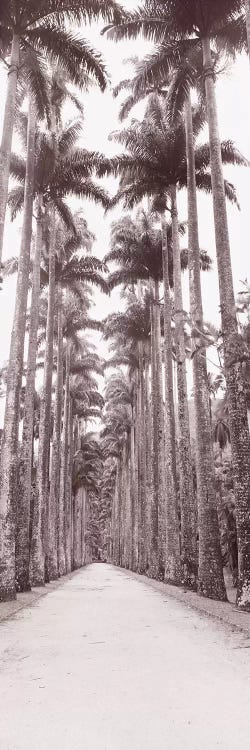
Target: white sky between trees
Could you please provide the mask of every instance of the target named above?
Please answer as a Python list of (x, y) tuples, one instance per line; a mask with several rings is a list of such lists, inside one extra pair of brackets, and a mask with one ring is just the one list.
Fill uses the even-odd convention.
[[(118, 114), (123, 95), (114, 100), (112, 94), (112, 87), (133, 72), (133, 68), (123, 61), (133, 56), (143, 57), (153, 47), (142, 39), (115, 44), (99, 34), (103, 26), (103, 22), (79, 30), (79, 35), (87, 38), (94, 47), (102, 53), (111, 81), (104, 94), (94, 86), (88, 94), (82, 94), (85, 110), (85, 120), (81, 145), (111, 155), (121, 152), (119, 144), (109, 141), (108, 137), (111, 132), (125, 126), (129, 120), (119, 124)], [(245, 156), (250, 159), (250, 76), (248, 58), (243, 54), (217, 82), (217, 96), (221, 139), (232, 139)], [(238, 167), (225, 169), (225, 175), (235, 184), (241, 209), (228, 205), (228, 213), (235, 292), (238, 293), (242, 287), (240, 281), (250, 277), (249, 231), (250, 195), (250, 170)], [(203, 275), (203, 298), (205, 319), (216, 325), (220, 323), (218, 287), (211, 197), (199, 195), (199, 214), (200, 246), (207, 250), (213, 261), (213, 270)], [(109, 233), (111, 223), (122, 215), (122, 206), (105, 215), (103, 209), (89, 202), (81, 203), (77, 201), (72, 204), (73, 208), (83, 208), (89, 227), (97, 237), (92, 252), (101, 259), (107, 253), (109, 246)], [(0, 295), (1, 343), (0, 356), (0, 364), (8, 359), (15, 295), (15, 278), (4, 280), (3, 288)], [(104, 318), (107, 314), (120, 308), (119, 290), (114, 290), (109, 298), (98, 292), (95, 293), (95, 307), (92, 312), (93, 316), (98, 319)], [(6, 228), (3, 260), (19, 253), (21, 216), (12, 225), (8, 220)], [(3, 109), (6, 87), (6, 70), (1, 65), (0, 76), (1, 104), (0, 109), (0, 130), (2, 129)], [(179, 199), (180, 220), (187, 220), (186, 196), (184, 190)], [(113, 178), (103, 181), (106, 188), (113, 194), (117, 183)], [(188, 310), (187, 274), (184, 274), (183, 280), (185, 307)], [(133, 111), (132, 116), (140, 118), (143, 114), (145, 105), (138, 105)], [(107, 355), (107, 348), (98, 337), (98, 350), (101, 356)], [(126, 0), (126, 9), (136, 6), (134, 0)], [(68, 120), (74, 114), (69, 107), (65, 113)], [(3, 404), (0, 403), (0, 427), (3, 419)], [(200, 140), (204, 143), (207, 139), (206, 131)], [(183, 246), (187, 245), (187, 239), (183, 239)]]

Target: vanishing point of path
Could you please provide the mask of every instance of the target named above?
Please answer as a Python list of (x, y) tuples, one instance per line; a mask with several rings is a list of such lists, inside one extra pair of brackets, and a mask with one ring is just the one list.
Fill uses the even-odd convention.
[(249, 638), (199, 614), (127, 573), (104, 564), (94, 564), (82, 570), (61, 586), (0, 625), (0, 750), (138, 750), (235, 750), (249, 747), (250, 727), (250, 661)]

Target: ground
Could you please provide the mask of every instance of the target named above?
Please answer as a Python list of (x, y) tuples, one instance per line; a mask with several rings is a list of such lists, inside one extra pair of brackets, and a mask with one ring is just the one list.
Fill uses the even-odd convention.
[(0, 624), (0, 744), (2, 750), (148, 750), (234, 750), (249, 746), (250, 652), (250, 639), (246, 633), (241, 633), (192, 609), (174, 598), (171, 592), (109, 565), (93, 563), (28, 607), (22, 609)]

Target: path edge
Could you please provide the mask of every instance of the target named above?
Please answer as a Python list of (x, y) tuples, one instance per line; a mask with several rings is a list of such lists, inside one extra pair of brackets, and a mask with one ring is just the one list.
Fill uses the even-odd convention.
[(201, 614), (228, 627), (232, 630), (247, 634), (250, 638), (250, 613), (240, 611), (230, 602), (221, 602), (203, 597), (194, 592), (187, 590), (152, 579), (142, 574), (122, 568), (125, 574), (134, 579), (142, 582), (160, 593), (168, 596)]

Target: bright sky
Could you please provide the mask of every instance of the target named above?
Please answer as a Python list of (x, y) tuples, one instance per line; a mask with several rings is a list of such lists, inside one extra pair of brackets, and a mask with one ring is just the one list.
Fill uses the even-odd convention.
[[(84, 95), (85, 113), (85, 123), (83, 145), (91, 149), (95, 149), (110, 155), (120, 151), (120, 147), (107, 140), (110, 132), (119, 128), (118, 115), (121, 100), (113, 99), (111, 87), (127, 76), (132, 69), (123, 61), (132, 56), (144, 57), (150, 46), (142, 39), (132, 42), (114, 43), (99, 34), (103, 24), (99, 24), (82, 30), (82, 35), (88, 38), (93, 46), (101, 52), (106, 62), (111, 79), (111, 85), (104, 94), (94, 88)], [(243, 55), (229, 72), (218, 81), (217, 89), (220, 129), (222, 139), (233, 139), (239, 148), (250, 160), (250, 75), (247, 57)], [(233, 181), (236, 187), (241, 208), (239, 213), (236, 208), (229, 206), (228, 211), (234, 281), (236, 294), (240, 289), (240, 279), (250, 278), (249, 229), (249, 195), (250, 173), (247, 169), (232, 168), (227, 170), (227, 177)], [(213, 270), (203, 279), (205, 319), (218, 325), (220, 321), (212, 208), (212, 201), (210, 197), (199, 196), (200, 243), (214, 260)], [(83, 207), (91, 230), (95, 233), (96, 237), (93, 253), (102, 259), (109, 247), (109, 231), (111, 222), (122, 214), (120, 208), (104, 217), (104, 211), (87, 201)], [(0, 296), (0, 315), (2, 321), (0, 363), (8, 359), (15, 290), (15, 279), (5, 281)], [(12, 225), (8, 221), (5, 234), (4, 258), (18, 254), (20, 242), (20, 218)], [(96, 299), (95, 317), (101, 318), (119, 307), (119, 291), (114, 291), (109, 299), (98, 293)], [(0, 74), (1, 105), (0, 116), (0, 130), (6, 83), (6, 70), (2, 67)], [(180, 218), (184, 221), (187, 217), (185, 193), (179, 200)], [(187, 278), (183, 281), (185, 305), (188, 306), (187, 289)], [(114, 193), (114, 180), (109, 180), (106, 185)], [(139, 107), (133, 111), (133, 116), (140, 116), (143, 110)], [(126, 7), (135, 6), (134, 0), (126, 0)]]

